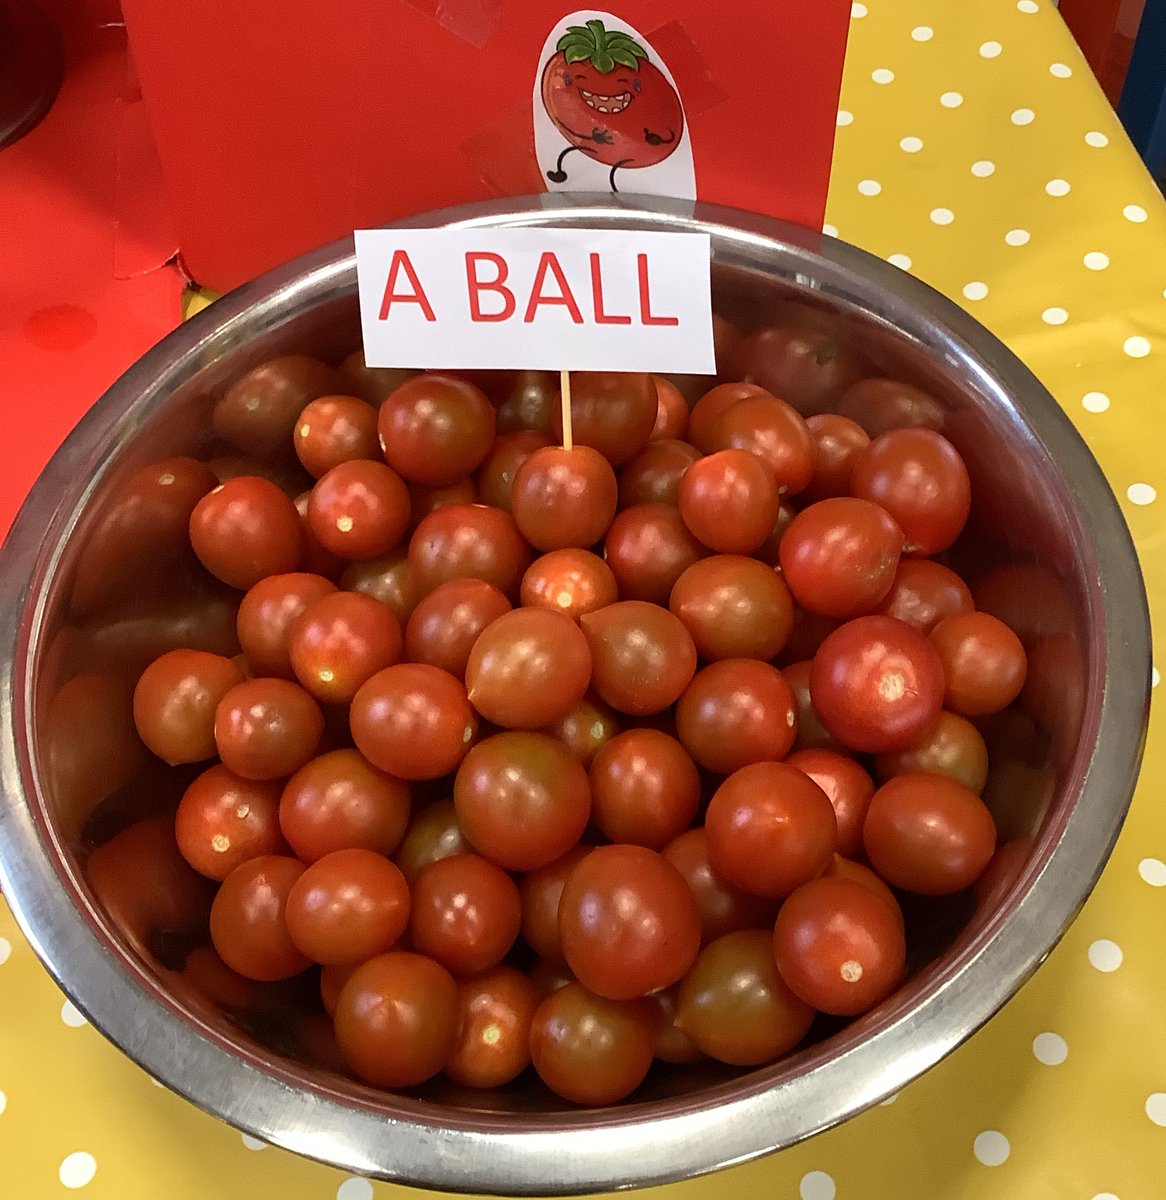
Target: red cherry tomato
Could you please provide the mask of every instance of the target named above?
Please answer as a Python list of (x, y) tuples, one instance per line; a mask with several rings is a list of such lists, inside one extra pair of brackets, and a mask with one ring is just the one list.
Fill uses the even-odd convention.
[(285, 679), (247, 679), (224, 694), (215, 711), (214, 736), (219, 755), (224, 765), (246, 779), (267, 780), (291, 775), (314, 756), (324, 730), (324, 718), (318, 704), (305, 689)]
[(793, 407), (772, 395), (763, 394), (746, 397), (730, 407), (715, 426), (714, 448), (718, 450), (739, 449), (752, 453), (768, 465), (780, 493), (792, 495), (802, 492), (812, 478), (814, 467), (814, 449), (812, 436), (804, 420)]
[(244, 596), (239, 605), (236, 622), (238, 639), (251, 671), (256, 675), (295, 679), (290, 657), (290, 633), (295, 621), (312, 602), (337, 590), (333, 582), (317, 574), (304, 572), (274, 575), (260, 580)]
[(411, 534), (425, 516), (443, 507), (478, 503), (480, 498), (477, 484), (473, 478), (467, 477), (447, 485), (433, 486), (410, 483), (407, 488), (410, 499), (410, 521), (408, 529)]
[(154, 660), (143, 672), (134, 690), (133, 701), (134, 722), (139, 736), (151, 751), (170, 765), (203, 761), (215, 755), (214, 718), (218, 703), (230, 689), (243, 681), (243, 674), (231, 659), (197, 650), (173, 650)]
[(481, 502), (510, 512), (513, 487), (516, 473), (526, 459), (535, 451), (551, 444), (549, 435), (532, 430), (520, 430), (516, 432), (500, 434), (477, 474), (478, 489)]
[(833, 333), (791, 324), (764, 328), (743, 339), (735, 355), (736, 368), (741, 376), (755, 382), (774, 395), (779, 397), (803, 414), (822, 412), (834, 405), (841, 394), (857, 377), (861, 369), (855, 355), (842, 345)]
[(814, 454), (814, 472), (810, 482), (801, 494), (804, 501), (810, 503), (836, 496), (847, 496), (850, 492), (850, 483), (856, 457), (869, 443), (871, 439), (860, 425), (845, 417), (830, 412), (811, 416), (807, 419), (806, 424), (813, 440)]
[(540, 998), (534, 986), (525, 974), (509, 966), (497, 966), (487, 971), (458, 981), (458, 1031), (454, 1046), (444, 1066), (444, 1073), (459, 1083), (476, 1088), (500, 1087), (518, 1076), (530, 1062), (530, 1031)]
[(823, 726), (813, 706), (809, 690), (809, 680), (813, 662), (802, 660), (782, 668), (782, 673), (794, 698), (796, 718), (796, 735), (794, 743), (794, 750), (819, 749), (843, 750), (842, 743)]
[(943, 618), (972, 611), (974, 606), (971, 593), (964, 581), (952, 570), (933, 560), (907, 557), (900, 560), (891, 588), (874, 611), (880, 614), (900, 619), (927, 635)]
[(681, 478), (678, 495), (679, 511), (686, 526), (701, 543), (720, 553), (747, 554), (759, 547), (774, 527), (780, 509), (777, 485), (763, 461), (746, 449), (723, 449), (692, 464)]
[(482, 505), (448, 505), (432, 513), (421, 521), (410, 540), (409, 557), (422, 595), (442, 583), (456, 578), (476, 578), (491, 584), (513, 601), (517, 599), (522, 577), (532, 558), (530, 550), (510, 514)]
[(1014, 632), (996, 617), (984, 612), (969, 612), (948, 617), (938, 622), (931, 632), (930, 639), (939, 656), (945, 675), (945, 703), (950, 709), (964, 716), (979, 717), (1000, 711), (1020, 695), (1027, 675), (1027, 660), (1024, 647)]
[(372, 597), (353, 592), (331, 592), (310, 603), (291, 628), (289, 643), (289, 657), (297, 679), (321, 703), (348, 704), (363, 683), (379, 670), (399, 662), (403, 640), (400, 623), (387, 607)]
[(561, 549), (544, 555), (534, 561), (523, 576), (520, 592), (521, 602), (528, 607), (547, 608), (575, 619), (615, 602), (619, 597), (616, 579), (610, 566), (596, 554), (581, 549)]
[(977, 795), (982, 794), (988, 777), (989, 765), (988, 751), (983, 737), (972, 723), (959, 715), (945, 710), (941, 712), (935, 723), (915, 744), (899, 752), (881, 754), (876, 757), (875, 768), (879, 779), (885, 781), (899, 774), (922, 771), (944, 775), (957, 781)]
[(386, 605), (403, 626), (424, 593), (432, 589), (428, 583), (423, 587), (418, 578), (414, 564), (408, 556), (407, 550), (399, 546), (387, 554), (368, 560), (351, 563), (339, 578), (341, 588), (369, 595)]
[(700, 457), (700, 451), (686, 442), (666, 439), (650, 442), (639, 455), (624, 466), (619, 475), (619, 508), (628, 508), (638, 504), (653, 503), (677, 506), (680, 480), (686, 469)]
[(306, 969), (311, 964), (290, 939), (285, 922), (285, 909), (289, 893), (306, 868), (296, 859), (277, 855), (264, 855), (241, 863), (223, 880), (213, 902), (210, 915), (210, 932), (215, 949), (227, 966), (246, 978), (261, 981), (274, 981), (290, 977)]
[(921, 390), (903, 382), (882, 378), (867, 378), (854, 383), (845, 391), (837, 405), (837, 413), (859, 424), (872, 439), (892, 430), (910, 427), (926, 428), (937, 431), (942, 430), (945, 420), (943, 407), (932, 397)]
[(345, 560), (369, 559), (387, 553), (400, 541), (408, 527), (411, 513), (409, 493), (400, 475), (383, 463), (354, 459), (334, 467), (318, 480), (309, 499), (307, 520), (312, 533), (325, 549)]
[(471, 651), (480, 634), (493, 620), (511, 610), (511, 603), (498, 589), (483, 581), (474, 579), (457, 579), (441, 584), (419, 601), (409, 618), (405, 631), (405, 655), (408, 660), (435, 666), (458, 678), (464, 678)]
[[(616, 468), (633, 459), (646, 445), (654, 427), (658, 406), (656, 390), (651, 375), (638, 373), (572, 372), (571, 377), (571, 408), (574, 445), (594, 448)], [(561, 404), (557, 403), (551, 409), (552, 432), (557, 441), (562, 442), (563, 434)]]
[(593, 695), (588, 694), (575, 704), (563, 718), (546, 728), (544, 732), (560, 741), (585, 767), (589, 767), (599, 749), (620, 731), (620, 723), (613, 709)]
[(233, 774), (221, 764), (216, 764), (196, 778), (183, 793), (175, 815), (175, 833), (180, 851), (188, 863), (205, 876), (222, 881), (238, 864), (263, 855), (278, 854), (286, 849), (278, 820), (280, 789), (278, 782), (247, 780)]
[(853, 857), (861, 852), (863, 823), (876, 786), (867, 771), (853, 759), (828, 749), (803, 749), (789, 756), (785, 761), (788, 766), (796, 767), (821, 787), (829, 799), (834, 810), (837, 823), (837, 853), (847, 857)]
[(604, 555), (623, 599), (666, 605), (675, 582), (687, 568), (707, 553), (706, 549), (688, 529), (676, 508), (661, 504), (643, 504), (624, 509), (612, 521), (604, 542)]
[(689, 408), (684, 396), (672, 382), (654, 374), (653, 379), (656, 389), (658, 401), (657, 417), (650, 436), (650, 441), (669, 439), (683, 439), (686, 433), (689, 417)]
[(577, 445), (569, 451), (560, 446), (545, 446), (526, 457), (515, 473), (510, 499), (511, 512), (523, 536), (538, 549), (547, 551), (571, 547), (585, 548), (600, 541), (617, 508), (618, 488), (615, 473), (607, 459), (596, 450), (586, 445)]
[(423, 870), (431, 863), (456, 854), (471, 853), (474, 849), (460, 828), (453, 799), (435, 801), (421, 809), (411, 822), (394, 855), (394, 860), (411, 886)]
[(264, 577), (297, 570), (303, 553), (303, 538), (299, 515), (292, 500), (273, 483), (253, 475), (242, 475), (224, 482), (201, 498), (191, 513), (189, 531), (191, 544), (200, 561), (212, 575), (236, 589), (247, 590)]
[(520, 894), (522, 906), (522, 934), (529, 947), (544, 960), (562, 962), (562, 948), (558, 922), (559, 903), (566, 880), (572, 869), (593, 847), (582, 844), (577, 844), (551, 863), (525, 874), (520, 884)]
[(719, 448), (716, 444), (717, 428), (722, 417), (737, 402), (749, 396), (767, 395), (761, 387), (751, 383), (728, 382), (716, 386), (703, 394), (697, 401), (690, 414), (687, 440), (702, 453), (709, 454)]
[(306, 405), (296, 420), (293, 443), (297, 456), (309, 474), (318, 479), (339, 464), (355, 459), (380, 460), (380, 450), (377, 435), (377, 409), (357, 396), (331, 395), (316, 398)]

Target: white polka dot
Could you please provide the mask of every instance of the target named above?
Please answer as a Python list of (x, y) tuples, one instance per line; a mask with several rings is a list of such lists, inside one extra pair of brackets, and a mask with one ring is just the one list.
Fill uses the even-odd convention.
[(980, 46), (979, 51), (981, 57), (990, 59), (999, 56), (1003, 48), (999, 42), (995, 41), (987, 41)]
[(1039, 11), (1039, 6), (1035, 0), (1018, 0), (1017, 9), (1023, 13), (1029, 14), (1033, 14)]
[(1064, 1039), (1057, 1034), (1050, 1032), (1043, 1032), (1035, 1037), (1032, 1044), (1032, 1050), (1036, 1059), (1044, 1065), (1053, 1066), (1059, 1065), (1065, 1061), (1068, 1055), (1068, 1048)]
[(994, 163), (988, 160), (980, 160), (972, 164), (970, 169), (972, 174), (979, 178), (986, 178), (994, 174), (996, 168)]
[(963, 104), (963, 97), (961, 93), (953, 91), (943, 93), (940, 97), (940, 101), (941, 105), (947, 108), (956, 108)]
[(1130, 485), (1127, 489), (1127, 496), (1131, 503), (1141, 506), (1145, 506), (1153, 503), (1157, 497), (1156, 489), (1152, 486), (1143, 482), (1137, 482)]
[(885, 1099), (879, 1103), (879, 1106), (885, 1107), (894, 1104), (899, 1097), (899, 1093), (896, 1092), (891, 1094)]
[(852, 18), (859, 19), (864, 17), (869, 13), (866, 5), (860, 2), (854, 2), (851, 7), (851, 14)]
[(2, 1091), (0, 1091), (0, 1114), (3, 1114), (6, 1109), (6, 1104), (7, 1102), (5, 1093)]
[(1042, 319), (1046, 324), (1053, 325), (1063, 325), (1068, 319), (1069, 313), (1063, 308), (1054, 306), (1048, 308), (1042, 312)]
[(1159, 685), (1161, 677), (1158, 669), (1155, 665), (1151, 671), (1151, 686), (1155, 688)]
[(96, 1161), (92, 1155), (83, 1151), (79, 1151), (69, 1154), (61, 1163), (59, 1169), (59, 1177), (61, 1184), (67, 1188), (74, 1189), (86, 1186), (93, 1178), (96, 1172)]
[(1083, 259), (1083, 263), (1089, 270), (1096, 271), (1100, 271), (1108, 268), (1110, 261), (1109, 256), (1099, 251), (1087, 252)]
[(944, 208), (936, 208), (931, 211), (930, 218), (933, 223), (940, 225), (946, 225), (951, 224), (954, 219), (954, 214), (950, 209)]
[(1128, 357), (1141, 358), (1148, 356), (1151, 351), (1151, 345), (1148, 339), (1143, 336), (1136, 335), (1127, 338), (1123, 344), (1123, 351)]
[(977, 1160), (986, 1166), (994, 1167), (1000, 1165), (1006, 1161), (1010, 1154), (1011, 1148), (1008, 1140), (1000, 1131), (986, 1130), (977, 1135), (973, 1144), (973, 1152)]
[(6, 938), (0, 937), (0, 964), (5, 963), (11, 955), (12, 945)]
[(369, 1180), (355, 1176), (345, 1179), (339, 1186), (336, 1193), (336, 1200), (372, 1200), (374, 1194), (372, 1185)]
[(1107, 146), (1109, 142), (1107, 135), (1099, 131), (1089, 131), (1084, 136), (1084, 140), (1087, 145), (1096, 148), (1102, 148)]
[(1123, 207), (1123, 216), (1128, 220), (1135, 223), (1141, 223), (1147, 220), (1148, 215), (1145, 209), (1141, 205), (1130, 204)]
[(915, 153), (921, 150), (924, 144), (922, 140), (916, 136), (908, 136), (901, 139), (899, 144), (901, 149), (908, 153)]
[(875, 196), (880, 194), (882, 190), (881, 184), (877, 180), (865, 179), (858, 183), (857, 189), (862, 195), (871, 196)]
[(1056, 178), (1048, 182), (1045, 187), (1046, 193), (1051, 196), (1058, 197), (1066, 195), (1071, 189), (1070, 184), (1065, 179)]
[(1144, 858), (1139, 864), (1139, 874), (1143, 881), (1154, 887), (1166, 887), (1166, 862), (1155, 858)]
[(1157, 1092), (1150, 1095), (1145, 1102), (1145, 1110), (1147, 1115), (1153, 1123), (1159, 1126), (1166, 1127), (1166, 1092)]
[(1121, 949), (1116, 943), (1107, 939), (1100, 939), (1095, 941), (1089, 946), (1087, 954), (1090, 963), (1096, 970), (1106, 973), (1110, 973), (1117, 970), (1122, 964), (1123, 956)]
[(984, 299), (989, 293), (988, 285), (980, 281), (972, 281), (965, 285), (962, 291), (965, 298), (971, 300), (976, 301)]
[(70, 1028), (79, 1028), (88, 1024), (87, 1020), (81, 1012), (75, 1007), (71, 1001), (65, 999), (60, 1012), (60, 1017), (63, 1023)]
[(1107, 411), (1110, 406), (1110, 399), (1104, 392), (1092, 391), (1085, 394), (1082, 399), (1082, 405), (1088, 412), (1098, 414)]
[(267, 1143), (250, 1135), (244, 1133), (241, 1136), (242, 1143), (245, 1148), (251, 1151), (260, 1151), (264, 1150), (268, 1147)]
[(891, 264), (904, 270), (909, 270), (912, 265), (912, 261), (910, 257), (904, 254), (895, 253), (888, 256), (887, 261)]
[(874, 82), (880, 84), (887, 84), (892, 83), (895, 77), (892, 70), (885, 68), (877, 68), (872, 73), (871, 77)]
[(1115, 1194), (1111, 1192), (1102, 1192), (1094, 1195), (1090, 1200), (1120, 1200), (1120, 1198)]
[(1019, 126), (1024, 126), (1033, 122), (1035, 115), (1033, 110), (1026, 108), (1021, 108), (1014, 111), (1011, 115), (1010, 119), (1013, 124)]
[(1006, 243), (1011, 246), (1017, 247), (1025, 245), (1030, 241), (1031, 235), (1027, 230), (1021, 229), (1014, 229), (1007, 232), (1004, 239)]
[(934, 31), (931, 27), (922, 25), (914, 28), (911, 32), (912, 39), (918, 42), (926, 42), (931, 40), (934, 35)]
[(1071, 68), (1063, 63), (1057, 62), (1050, 65), (1049, 71), (1054, 77), (1063, 79), (1071, 77), (1073, 73)]
[(815, 1170), (809, 1172), (802, 1177), (799, 1188), (799, 1194), (802, 1200), (834, 1200), (836, 1193), (836, 1186), (831, 1176), (824, 1172)]
[(853, 114), (846, 110), (839, 110), (836, 119), (837, 126), (850, 126), (853, 122)]
[(838, 230), (833, 224), (823, 224), (822, 230), (824, 234), (833, 237), (838, 237)]

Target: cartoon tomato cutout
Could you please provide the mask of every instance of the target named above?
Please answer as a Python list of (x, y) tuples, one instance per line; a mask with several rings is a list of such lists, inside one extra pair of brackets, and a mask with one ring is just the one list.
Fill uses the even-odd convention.
[(614, 177), (619, 168), (646, 168), (667, 159), (679, 144), (685, 123), (680, 99), (666, 76), (649, 61), (647, 51), (626, 32), (607, 29), (602, 21), (594, 18), (583, 25), (569, 26), (544, 68), (541, 81), (542, 101), (548, 116), (570, 145), (559, 154), (554, 169), (546, 172), (549, 181), (562, 184), (568, 176), (563, 164), (568, 155), (578, 150), (591, 159), (610, 166), (609, 180), (613, 191), (618, 191)]

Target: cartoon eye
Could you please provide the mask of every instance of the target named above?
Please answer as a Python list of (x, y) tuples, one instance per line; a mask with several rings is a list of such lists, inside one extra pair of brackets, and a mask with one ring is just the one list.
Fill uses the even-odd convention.
[(641, 80), (638, 77), (633, 80), (632, 86), (632, 90), (638, 94), (642, 89)]
[(564, 85), (569, 87), (573, 85), (574, 81), (573, 77), (570, 73), (565, 73), (563, 77)]

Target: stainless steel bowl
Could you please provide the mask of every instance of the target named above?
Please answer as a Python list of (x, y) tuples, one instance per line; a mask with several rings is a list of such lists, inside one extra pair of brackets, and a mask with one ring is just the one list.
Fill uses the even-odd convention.
[(358, 345), (354, 262), (349, 241), (313, 253), (234, 292), (169, 336), (105, 394), (56, 454), (22, 509), (0, 556), (0, 644), (4, 656), (0, 878), (21, 926), (56, 979), (90, 1021), (155, 1077), (208, 1111), (257, 1137), (356, 1173), (445, 1189), (514, 1193), (572, 1193), (677, 1180), (779, 1149), (849, 1118), (927, 1070), (993, 1015), (1035, 970), (1068, 926), (1102, 870), (1131, 799), (1145, 733), (1150, 661), (1146, 602), (1133, 548), (1116, 503), (1098, 467), (1061, 411), (1032, 375), (983, 328), (926, 286), (849, 245), (795, 227), (722, 208), (608, 196), (536, 198), (445, 211), (406, 224), (623, 226), (711, 233), (717, 307), (753, 327), (796, 309), (868, 356), (872, 371), (918, 383), (940, 402), (931, 418), (965, 454), (977, 498), (962, 564), (979, 578), (978, 600), (1016, 623), (1029, 649), (1033, 673), (1018, 710), (988, 729), (995, 764), (987, 795), (1001, 829), (1002, 849), (977, 894), (930, 907), (911, 951), (920, 971), (880, 1008), (846, 1027), (824, 1026), (811, 1046), (770, 1068), (740, 1074), (696, 1069), (651, 1078), (632, 1104), (580, 1112), (530, 1084), (485, 1098), (450, 1089), (389, 1096), (346, 1079), (283, 1028), (234, 1021), (172, 971), (169, 950), (127, 914), (125, 880), (99, 882), (89, 868), (91, 847), (176, 792), (134, 742), (126, 682), (146, 652), (189, 635), (193, 616), (157, 546), (117, 551), (124, 483), (141, 466), (171, 454), (207, 455), (209, 405), (244, 369), (291, 350), (336, 358)]

